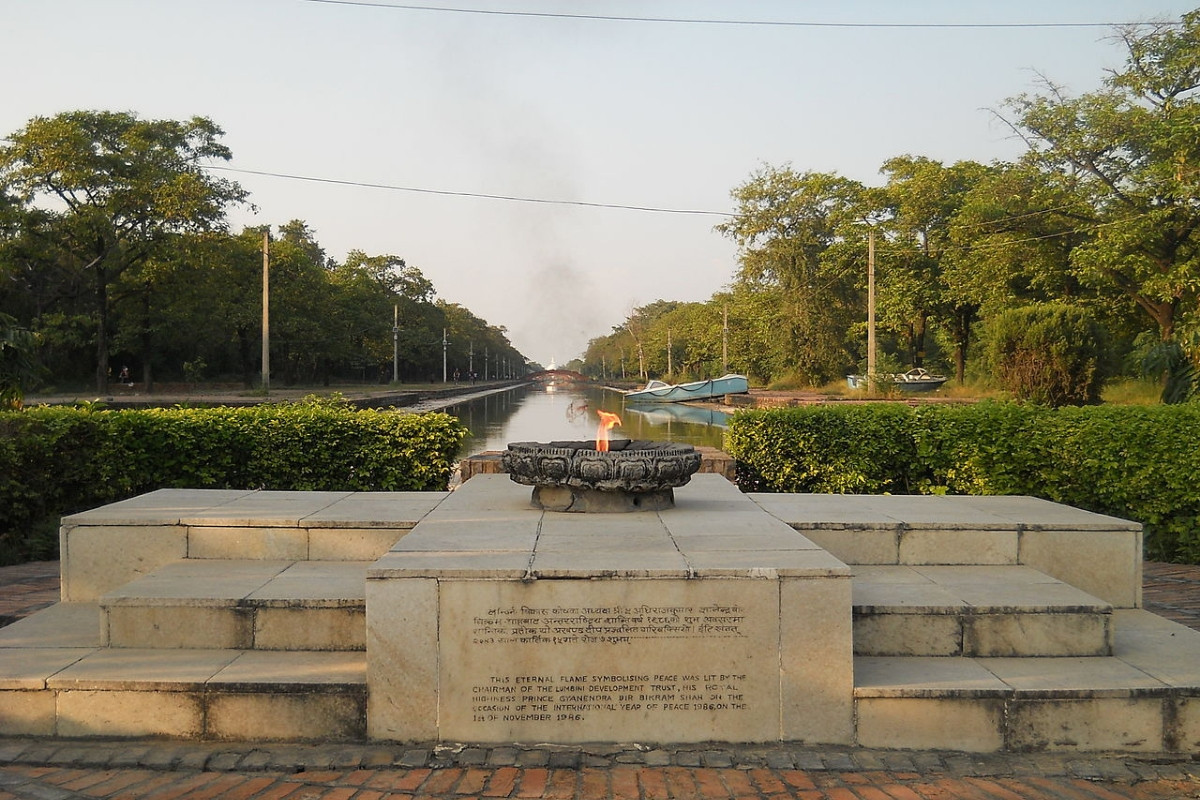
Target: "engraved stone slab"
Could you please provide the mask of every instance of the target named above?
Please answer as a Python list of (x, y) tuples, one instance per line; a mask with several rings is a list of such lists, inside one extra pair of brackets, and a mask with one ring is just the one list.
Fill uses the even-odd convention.
[(379, 740), (583, 743), (609, 741), (697, 742), (704, 741), (849, 743), (853, 736), (850, 568), (762, 510), (719, 476), (700, 476), (678, 491), (676, 507), (646, 514), (560, 514), (531, 508), (521, 487), (499, 475), (478, 475), (459, 489), (367, 571), (368, 735)]
[(443, 634), (440, 670), (441, 738), (469, 741), (703, 741), (707, 740), (770, 741), (779, 737), (779, 585), (772, 581), (648, 581), (445, 582), (442, 586), (440, 630), (462, 632), (451, 640)]

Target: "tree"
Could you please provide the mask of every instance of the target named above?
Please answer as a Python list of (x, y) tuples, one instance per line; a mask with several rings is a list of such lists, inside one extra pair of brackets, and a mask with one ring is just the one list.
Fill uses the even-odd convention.
[[(247, 389), (251, 388), (260, 371), (262, 300), (262, 242), (266, 226), (247, 228), (235, 236), (221, 231), (182, 235), (168, 253), (158, 255), (148, 267), (156, 272), (153, 280), (156, 296), (151, 324), (156, 345), (153, 356), (143, 351), (143, 359), (156, 358), (178, 364), (204, 362), (216, 371), (238, 374)], [(122, 333), (117, 342), (124, 344), (129, 338)], [(137, 323), (131, 320), (130, 331), (137, 331)]]
[(738, 243), (740, 265), (735, 287), (749, 293), (777, 294), (772, 323), (772, 336), (783, 338), (782, 362), (769, 368), (776, 377), (792, 371), (813, 385), (826, 382), (854, 363), (847, 333), (853, 321), (866, 315), (860, 287), (865, 283), (865, 219), (861, 215), (865, 189), (860, 183), (834, 174), (793, 171), (790, 167), (761, 169), (732, 193), (737, 203), (736, 216), (716, 229)]
[[(348, 346), (349, 359), (376, 365), (381, 376), (391, 377), (393, 354), (393, 319), (404, 321), (396, 333), (397, 343), (403, 337), (405, 346), (400, 351), (408, 362), (412, 360), (409, 351), (414, 324), (423, 318), (430, 319), (435, 292), (432, 285), (417, 268), (409, 265), (402, 258), (392, 255), (369, 256), (361, 250), (352, 250), (343, 264), (333, 266), (330, 271), (330, 280), (336, 295), (337, 321)], [(432, 337), (431, 328), (418, 335), (423, 343)]]
[(877, 305), (882, 323), (899, 333), (907, 345), (906, 361), (916, 367), (923, 367), (931, 324), (937, 324), (950, 332), (956, 351), (956, 371), (959, 382), (964, 378), (967, 341), (975, 308), (954, 292), (947, 275), (947, 265), (953, 258), (953, 232), (963, 205), (972, 188), (988, 174), (989, 168), (974, 162), (959, 162), (949, 167), (925, 157), (901, 156), (886, 161), (881, 170), (889, 179), (880, 199), (885, 209), (879, 224), (884, 240), (879, 254)]
[(236, 183), (212, 176), (202, 168), (207, 159), (229, 160), (231, 152), (218, 141), (224, 132), (207, 118), (196, 117), (184, 122), (164, 120), (144, 121), (129, 112), (79, 111), (32, 119), (24, 128), (8, 137), (10, 143), (0, 149), (0, 186), (7, 187), (23, 203), (40, 209), (46, 220), (47, 246), (60, 264), (89, 276), (96, 320), (95, 348), (97, 389), (107, 391), (109, 362), (110, 287), (129, 269), (148, 260), (172, 235), (224, 228), (226, 206), (244, 201), (247, 195)]
[(1042, 94), (1017, 96), (1006, 104), (1015, 115), (1012, 126), (1030, 146), (1026, 162), (1044, 171), (1065, 192), (1082, 198), (1085, 210), (1078, 214), (1076, 227), (1091, 234), (1071, 252), (1071, 262), (1083, 282), (1123, 294), (1152, 320), (1164, 342), (1173, 338), (1180, 312), (1194, 313), (1200, 276), (1200, 124), (1200, 14), (1199, 10), (1183, 15), (1181, 25), (1158, 24), (1122, 28), (1118, 35), (1126, 50), (1125, 67), (1110, 74), (1101, 90), (1075, 97), (1047, 80)]
[(22, 407), (25, 390), (38, 374), (38, 367), (34, 354), (36, 338), (31, 331), (18, 327), (14, 318), (6, 314), (0, 313), (0, 410), (14, 410)]

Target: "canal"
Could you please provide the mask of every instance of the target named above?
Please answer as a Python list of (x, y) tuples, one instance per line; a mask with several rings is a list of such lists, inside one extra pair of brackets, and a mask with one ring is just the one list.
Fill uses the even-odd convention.
[(624, 405), (623, 394), (602, 388), (577, 385), (532, 385), (482, 397), (443, 409), (461, 420), (471, 430), (460, 451), (460, 458), (486, 451), (504, 450), (509, 442), (531, 441), (594, 440), (598, 423), (597, 409), (618, 414), (622, 422), (611, 433), (612, 438), (674, 442), (721, 448), (728, 415), (718, 411), (677, 404)]

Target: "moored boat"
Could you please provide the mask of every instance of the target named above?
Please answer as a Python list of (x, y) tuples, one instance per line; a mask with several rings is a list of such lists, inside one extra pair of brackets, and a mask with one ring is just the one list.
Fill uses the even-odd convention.
[[(947, 376), (930, 374), (922, 368), (917, 368), (904, 373), (878, 374), (876, 380), (880, 386), (892, 385), (902, 391), (911, 392), (931, 391), (940, 387), (949, 380)], [(859, 389), (868, 388), (870, 382), (868, 376), (853, 374), (845, 376), (850, 389)]]
[(718, 378), (673, 385), (653, 379), (642, 389), (626, 393), (625, 400), (631, 403), (664, 403), (705, 400), (722, 397), (727, 394), (748, 393), (748, 379), (741, 375), (729, 374)]

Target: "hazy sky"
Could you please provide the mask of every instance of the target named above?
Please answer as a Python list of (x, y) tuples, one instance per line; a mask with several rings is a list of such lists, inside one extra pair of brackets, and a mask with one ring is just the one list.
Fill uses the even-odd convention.
[[(575, 19), (437, 11), (302, 0), (0, 0), (0, 48), (7, 66), (0, 106), (0, 136), (18, 130), (32, 117), (79, 109), (131, 111), (148, 120), (208, 116), (225, 130), (235, 169), (446, 192), (715, 212), (731, 210), (730, 192), (763, 165), (832, 172), (878, 184), (880, 163), (897, 154), (923, 155), (946, 162), (1015, 158), (1021, 149), (992, 113), (1005, 98), (1034, 89), (1039, 72), (1076, 93), (1092, 90), (1124, 57), (1105, 27), (935, 27), (956, 23), (1109, 23), (1179, 18), (1196, 0), (840, 0), (419, 0), (419, 5), (521, 12), (848, 24), (844, 26), (766, 26)], [(305, 220), (329, 255), (340, 260), (352, 249), (401, 256), (431, 279), (439, 295), (506, 329), (514, 345), (533, 361), (565, 363), (637, 307), (657, 299), (704, 300), (730, 282), (736, 267), (736, 249), (712, 228), (722, 217), (464, 197), (234, 173), (258, 208), (233, 213), (233, 228)], [(935, 26), (871, 27), (869, 23)]]

